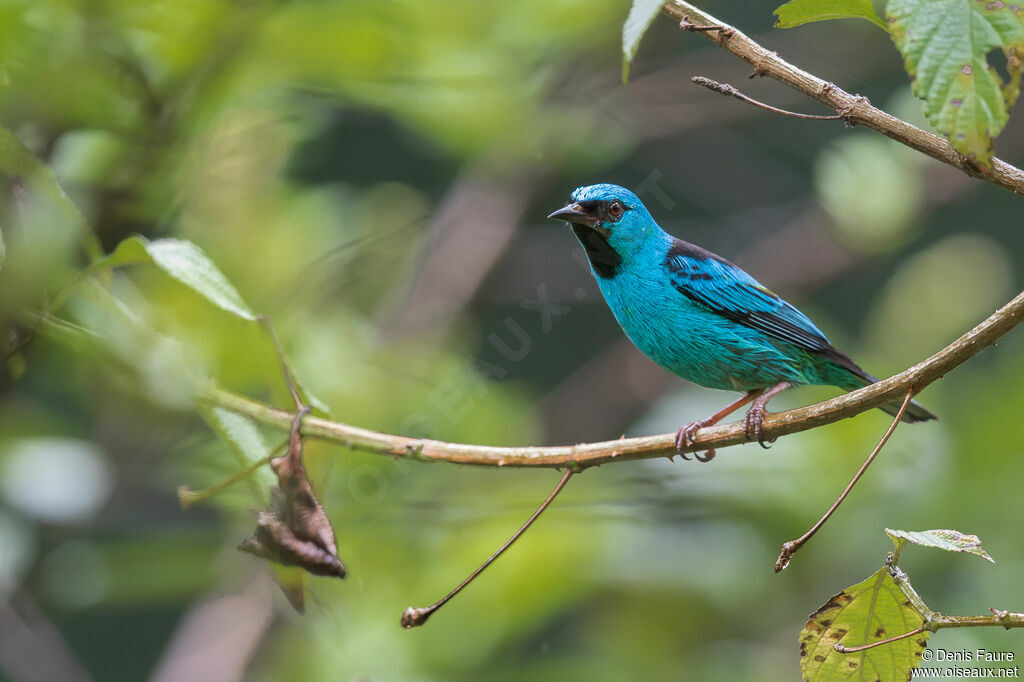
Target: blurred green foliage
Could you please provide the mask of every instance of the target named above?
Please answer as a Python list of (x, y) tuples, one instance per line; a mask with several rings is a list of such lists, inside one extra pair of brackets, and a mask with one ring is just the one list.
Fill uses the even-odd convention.
[[(489, 444), (523, 444), (669, 431), (720, 406), (726, 395), (668, 381), (630, 353), (563, 230), (542, 220), (577, 185), (608, 179), (639, 189), (665, 228), (735, 260), (798, 304), (876, 375), (894, 372), (940, 348), (1020, 288), (1024, 246), (1017, 235), (1019, 199), (917, 158), (868, 131), (778, 119), (688, 85), (692, 73), (744, 72), (725, 54), (655, 19), (626, 87), (620, 84), (619, 43), (626, 2), (478, 2), (5, 0), (0, 3), (0, 125), (44, 166), (30, 172), (4, 165), (0, 222), (7, 255), (0, 270), (0, 318), (5, 344), (29, 339), (38, 312), (68, 287), (91, 257), (80, 226), (88, 225), (107, 253), (130, 234), (198, 243), (255, 312), (270, 314), (301, 380), (341, 421), (386, 431)], [(268, 566), (235, 551), (264, 502), (261, 486), (237, 485), (206, 506), (181, 511), (174, 490), (213, 484), (243, 465), (196, 411), (190, 388), (197, 377), (281, 406), (290, 405), (271, 343), (257, 326), (224, 313), (156, 267), (135, 266), (79, 288), (0, 373), (0, 591), (13, 604), (35, 603), (60, 636), (38, 646), (67, 649), (94, 680), (157, 679), (187, 660), (229, 663), (251, 680), (792, 679), (799, 674), (797, 635), (809, 611), (877, 566), (884, 527), (953, 527), (980, 535), (999, 562), (991, 567), (915, 554), (907, 566), (935, 609), (962, 614), (1019, 603), (1024, 554), (1016, 527), (1024, 346), (1016, 334), (929, 389), (920, 399), (942, 417), (938, 424), (900, 430), (842, 510), (780, 576), (770, 575), (779, 544), (802, 531), (830, 502), (887, 425), (884, 415), (870, 415), (784, 439), (768, 454), (749, 447), (722, 452), (712, 467), (655, 462), (603, 467), (578, 478), (513, 550), (423, 629), (400, 630), (401, 610), (439, 598), (512, 532), (556, 482), (555, 472), (494, 471), (397, 461), (317, 443), (307, 445), (309, 474), (335, 526), (348, 580), (311, 579), (306, 616), (295, 616), (268, 582)], [(852, 22), (763, 37), (795, 62), (895, 108), (911, 100), (899, 56), (880, 32)], [(1022, 650), (1016, 632), (944, 632), (948, 646)], [(769, 11), (732, 2), (714, 10), (752, 34), (770, 31)], [(547, 329), (528, 305), (542, 294), (571, 308)], [(1024, 159), (1024, 135), (1011, 123), (999, 141), (1002, 158)], [(802, 388), (779, 403), (811, 402), (829, 391)], [(771, 84), (751, 83), (751, 94), (785, 105)], [(202, 620), (212, 606), (228, 608), (226, 622)], [(285, 435), (265, 430), (262, 440), (272, 447)], [(424, 309), (428, 323), (403, 324)]]

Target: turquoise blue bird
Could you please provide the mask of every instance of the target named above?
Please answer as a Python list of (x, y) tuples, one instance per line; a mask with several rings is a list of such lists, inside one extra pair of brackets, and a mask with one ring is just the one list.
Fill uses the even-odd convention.
[[(745, 420), (746, 436), (765, 445), (760, 435), (768, 401), (787, 387), (802, 385), (831, 385), (850, 391), (878, 381), (835, 347), (808, 317), (731, 262), (700, 247), (665, 233), (635, 194), (616, 184), (597, 184), (573, 190), (568, 204), (547, 217), (568, 223), (584, 249), (601, 292), (627, 337), (653, 362), (687, 380), (705, 387), (744, 392), (743, 396), (713, 414), (678, 429), (675, 446), (681, 451), (693, 443), (696, 430), (716, 423), (749, 402)], [(936, 419), (935, 415), (912, 400), (901, 420), (912, 423)], [(894, 416), (903, 402), (890, 402), (880, 408)], [(714, 455), (713, 449), (697, 459), (708, 462)]]

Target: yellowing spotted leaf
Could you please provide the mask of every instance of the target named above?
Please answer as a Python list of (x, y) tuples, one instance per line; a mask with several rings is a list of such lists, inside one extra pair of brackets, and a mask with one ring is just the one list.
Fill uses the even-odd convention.
[(885, 565), (869, 578), (840, 592), (811, 615), (800, 634), (802, 676), (809, 682), (821, 682), (839, 680), (909, 680), (911, 670), (920, 664), (930, 633), (926, 631), (904, 639), (854, 653), (839, 653), (834, 648), (836, 642), (850, 648), (882, 640), (911, 631), (923, 624), (923, 619), (913, 607), (907, 597), (893, 579)]

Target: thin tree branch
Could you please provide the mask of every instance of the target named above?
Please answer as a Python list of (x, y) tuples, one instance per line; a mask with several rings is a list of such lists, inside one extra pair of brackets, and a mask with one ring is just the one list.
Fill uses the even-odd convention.
[(881, 640), (858, 646), (848, 647), (838, 642), (832, 647), (837, 653), (855, 653), (910, 637), (925, 631), (935, 632), (941, 629), (969, 627), (1002, 627), (1007, 629), (1024, 627), (1024, 613), (1017, 613), (990, 608), (994, 615), (990, 616), (979, 615), (975, 616), (948, 616), (941, 613), (929, 610), (922, 615), (926, 621), (920, 626), (908, 632)]
[(409, 607), (402, 613), (401, 622), (403, 628), (410, 629), (424, 624), (431, 615), (454, 597), (508, 549), (536, 520), (556, 498), (573, 474), (571, 469), (565, 472), (559, 482), (548, 496), (521, 527), (495, 552), (481, 565), (455, 588), (441, 599), (428, 607)]
[[(387, 434), (307, 415), (302, 424), (302, 434), (374, 453), (420, 460), (491, 466), (567, 468), (577, 472), (589, 467), (610, 462), (665, 457), (676, 454), (675, 433), (556, 447), (501, 447), (453, 443)], [(924, 388), (998, 340), (1024, 320), (1024, 296), (1024, 291), (978, 325), (934, 355), (894, 376), (849, 393), (805, 407), (766, 415), (761, 437), (768, 440), (835, 422), (891, 401), (902, 399), (909, 389), (916, 395)], [(284, 429), (290, 428), (294, 414), (207, 384), (199, 389), (198, 400), (245, 416), (258, 422)], [(701, 429), (695, 435), (695, 440), (685, 451), (701, 451), (748, 442), (742, 421)]]
[(765, 48), (740, 31), (682, 0), (669, 0), (664, 8), (665, 12), (680, 22), (683, 29), (698, 32), (753, 66), (756, 75), (767, 75), (809, 96), (836, 111), (851, 125), (863, 125), (933, 158), (961, 170), (968, 175), (985, 180), (1024, 197), (1024, 171), (997, 158), (992, 159), (992, 168), (988, 169), (959, 154), (944, 138), (920, 129), (871, 105), (866, 98), (848, 93), (832, 83), (817, 77), (781, 59), (778, 54)]
[(902, 404), (886, 432), (836, 500), (818, 521), (803, 535), (796, 540), (785, 542), (774, 566), (776, 574), (788, 566), (793, 555), (806, 544), (827, 521), (845, 499), (887, 442), (898, 425), (914, 394), (912, 390), (908, 388)]
[(301, 411), (306, 407), (304, 402), (299, 393), (293, 374), (274, 328), (271, 318), (267, 315), (259, 315), (255, 318), (264, 328), (273, 344), (282, 372), (287, 387), (297, 410)]
[(1024, 627), (1024, 613), (1011, 612), (989, 608), (995, 614), (991, 616), (978, 615), (974, 616), (949, 616), (935, 612), (930, 626), (933, 631), (949, 628), (998, 626), (1007, 629)]

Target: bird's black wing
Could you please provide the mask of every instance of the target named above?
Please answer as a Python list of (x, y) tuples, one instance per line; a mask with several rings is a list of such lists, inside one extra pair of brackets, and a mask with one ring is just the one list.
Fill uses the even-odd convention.
[(826, 337), (803, 313), (762, 285), (742, 269), (706, 250), (676, 238), (665, 259), (665, 264), (674, 288), (691, 300), (728, 319), (810, 351), (825, 352), (835, 351)]

